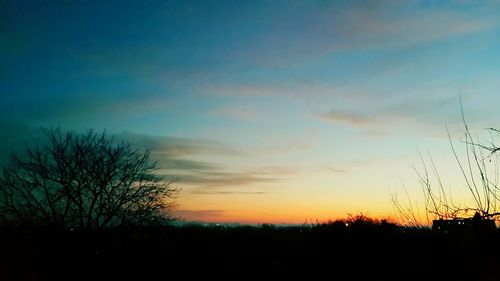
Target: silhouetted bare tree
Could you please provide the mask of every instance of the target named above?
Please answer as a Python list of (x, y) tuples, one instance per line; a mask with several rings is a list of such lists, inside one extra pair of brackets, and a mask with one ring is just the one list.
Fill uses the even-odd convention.
[[(419, 217), (419, 212), (418, 202), (411, 200), (405, 187), (407, 201), (406, 205), (399, 201), (397, 195), (393, 194), (391, 199), (401, 222), (409, 226), (419, 227), (437, 219), (470, 219), (475, 216), (481, 219), (497, 219), (500, 215), (500, 193), (498, 163), (497, 155), (500, 150), (493, 142), (493, 135), (491, 141), (486, 144), (474, 139), (467, 123), (462, 109), (461, 113), (464, 128), (462, 141), (465, 146), (465, 152), (464, 159), (460, 159), (447, 129), (450, 146), (464, 180), (464, 184), (470, 194), (471, 202), (466, 206), (453, 201), (451, 191), (446, 191), (444, 187), (440, 176), (430, 153), (426, 159), (420, 154), (422, 165), (420, 169), (413, 167), (418, 177), (424, 199), (424, 207), (427, 223)], [(489, 128), (491, 132), (499, 132), (498, 130)]]
[(133, 148), (129, 143), (116, 141), (105, 133), (96, 133), (90, 130), (85, 133), (63, 132), (59, 129), (44, 129), (45, 141), (28, 147), (21, 153), (13, 154), (8, 165), (0, 177), (0, 214), (3, 220), (7, 222), (47, 225), (58, 227), (84, 229), (97, 229), (114, 226), (151, 224), (168, 218), (168, 210), (173, 207), (172, 198), (178, 190), (171, 186), (172, 181), (164, 181), (164, 178), (156, 173), (158, 169), (157, 164), (149, 159), (149, 151), (143, 152)]

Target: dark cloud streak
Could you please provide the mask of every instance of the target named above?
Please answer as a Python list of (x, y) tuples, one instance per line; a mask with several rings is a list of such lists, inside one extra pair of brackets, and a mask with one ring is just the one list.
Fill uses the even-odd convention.
[(210, 140), (193, 139), (162, 136), (156, 136), (129, 132), (114, 135), (117, 139), (124, 140), (132, 143), (137, 147), (141, 149), (149, 149), (156, 155), (163, 157), (180, 157), (198, 154), (236, 155), (241, 154), (242, 152), (221, 142)]
[[(188, 186), (187, 191), (196, 194), (263, 194), (265, 191), (241, 190), (255, 183), (270, 183), (278, 181), (281, 175), (290, 175), (298, 172), (297, 168), (287, 167), (264, 167), (248, 169), (241, 171), (230, 171), (225, 165), (204, 161), (195, 160), (191, 158), (202, 154), (232, 156), (240, 156), (244, 154), (238, 150), (218, 141), (158, 136), (126, 132), (112, 135), (117, 141), (126, 141), (141, 150), (150, 150), (152, 159), (158, 162), (161, 169), (160, 173), (170, 180), (176, 180), (179, 185)], [(41, 129), (21, 124), (3, 123), (0, 126), (0, 163), (6, 163), (7, 158), (11, 151), (21, 149), (29, 143), (35, 143), (41, 136)]]
[(390, 105), (378, 106), (374, 104), (372, 108), (368, 108), (363, 111), (360, 109), (345, 109), (337, 108), (325, 113), (320, 113), (316, 115), (320, 119), (367, 130), (371, 133), (386, 133), (388, 129), (397, 125), (406, 124), (416, 124), (426, 127), (435, 127), (436, 123), (445, 123), (451, 120), (459, 120), (458, 115), (460, 107), (459, 102), (459, 95), (455, 97), (435, 97), (429, 98), (411, 97), (401, 100)]

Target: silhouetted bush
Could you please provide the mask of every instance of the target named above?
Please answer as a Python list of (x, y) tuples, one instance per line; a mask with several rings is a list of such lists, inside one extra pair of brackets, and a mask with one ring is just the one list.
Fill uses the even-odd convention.
[[(134, 273), (140, 273), (143, 280), (149, 274), (156, 274), (163, 278), (168, 269), (178, 271), (186, 278), (195, 274), (238, 278), (242, 276), (277, 274), (281, 277), (292, 277), (304, 272), (310, 277), (327, 273), (332, 279), (355, 278), (369, 278), (377, 280), (385, 280), (409, 275), (420, 278), (431, 276), (445, 278), (459, 277), (483, 280), (491, 274), (496, 274), (494, 265), (500, 261), (496, 253), (500, 248), (500, 237), (498, 233), (489, 237), (484, 242), (458, 239), (476, 239), (472, 237), (451, 237), (426, 229), (413, 229), (394, 226), (394, 231), (382, 231), (386, 226), (382, 221), (367, 228), (351, 228), (345, 225), (345, 219), (311, 227), (293, 226), (282, 227), (278, 226), (266, 227), (247, 226), (235, 227), (205, 227), (201, 225), (174, 226), (130, 226), (93, 231), (78, 231), (31, 228), (0, 228), (0, 279), (4, 280), (8, 273), (16, 280), (27, 271), (36, 277), (31, 280), (50, 279), (55, 277), (92, 279), (104, 272), (113, 279), (128, 278)], [(458, 270), (481, 265), (481, 271)], [(482, 259), (470, 258), (478, 256)]]

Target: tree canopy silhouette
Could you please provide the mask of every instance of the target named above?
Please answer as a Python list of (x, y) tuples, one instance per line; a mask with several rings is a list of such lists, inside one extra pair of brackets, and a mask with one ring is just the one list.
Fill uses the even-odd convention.
[(108, 227), (157, 223), (169, 217), (168, 212), (173, 206), (172, 200), (177, 190), (157, 172), (158, 168), (157, 163), (150, 160), (148, 151), (141, 151), (132, 147), (129, 143), (116, 141), (105, 133), (97, 133), (91, 130), (84, 133), (63, 132), (59, 129), (44, 129), (44, 140), (35, 145), (28, 146), (20, 153), (14, 153), (0, 176), (0, 217), (7, 223), (44, 225), (65, 228), (88, 229), (99, 229)]

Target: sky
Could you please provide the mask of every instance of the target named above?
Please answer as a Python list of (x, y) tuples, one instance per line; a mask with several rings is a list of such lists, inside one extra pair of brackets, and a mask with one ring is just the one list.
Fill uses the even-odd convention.
[(460, 155), (462, 124), (460, 97), (467, 122), (477, 139), (488, 138), (484, 128), (498, 127), (500, 95), (500, 4), (488, 1), (72, 1), (24, 1), (0, 0), (0, 157), (5, 158), (10, 152), (33, 139), (41, 127), (58, 127), (78, 131), (89, 129), (104, 130), (141, 148), (152, 150), (152, 157), (159, 162), (167, 179), (177, 179), (175, 185), (182, 188), (177, 198), (176, 216), (189, 221), (257, 223), (294, 223), (341, 218), (359, 212), (377, 217), (394, 217), (391, 194), (407, 191), (417, 202), (420, 189), (413, 165), (420, 166), (419, 150), (425, 157), (431, 154), (442, 179), (457, 199), (467, 201), (469, 197), (451, 150), (446, 128)]

